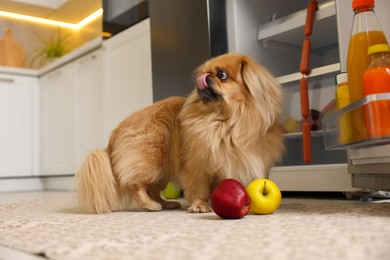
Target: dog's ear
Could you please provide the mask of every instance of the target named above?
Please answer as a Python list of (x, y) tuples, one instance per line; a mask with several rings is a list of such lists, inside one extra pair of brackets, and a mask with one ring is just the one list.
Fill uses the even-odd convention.
[(281, 111), (282, 95), (282, 89), (280, 85), (267, 69), (257, 63), (249, 57), (244, 57), (241, 63), (241, 73), (243, 82), (246, 87), (250, 93), (255, 102), (260, 114), (262, 118), (262, 122), (264, 131), (265, 131), (279, 120)]

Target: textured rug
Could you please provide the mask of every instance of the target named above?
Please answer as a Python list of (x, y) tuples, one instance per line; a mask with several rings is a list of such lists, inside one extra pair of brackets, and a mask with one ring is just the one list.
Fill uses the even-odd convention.
[(354, 201), (295, 199), (284, 199), (279, 209), (272, 215), (255, 215), (251, 214), (240, 220), (222, 220), (213, 213), (203, 214), (190, 214), (183, 210), (155, 212), (145, 212), (138, 210), (101, 215), (87, 215), (78, 213), (71, 195), (67, 193), (59, 195), (19, 200), (0, 204), (0, 245), (51, 259), (224, 259), (355, 259), (390, 259), (390, 202), (374, 203)]

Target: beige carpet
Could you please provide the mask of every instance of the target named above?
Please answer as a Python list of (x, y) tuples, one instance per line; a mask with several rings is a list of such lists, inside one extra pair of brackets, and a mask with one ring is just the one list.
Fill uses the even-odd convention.
[(52, 259), (200, 259), (301, 259), (379, 259), (383, 260), (390, 259), (390, 202), (374, 203), (340, 200), (288, 199), (284, 199), (279, 209), (272, 215), (249, 215), (239, 220), (222, 220), (213, 213), (205, 214), (188, 214), (185, 210), (165, 211), (155, 213), (136, 210), (129, 212), (121, 212), (104, 215), (85, 215), (77, 213), (72, 197), (69, 193), (53, 194), (48, 193), (43, 197), (37, 198), (17, 199), (11, 202), (0, 201), (0, 245), (22, 251), (40, 255)]

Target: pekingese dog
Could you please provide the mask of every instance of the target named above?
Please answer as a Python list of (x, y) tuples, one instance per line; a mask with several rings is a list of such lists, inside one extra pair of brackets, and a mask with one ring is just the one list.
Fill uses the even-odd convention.
[(195, 71), (196, 82), (195, 88), (188, 98), (173, 97), (162, 100), (134, 113), (127, 118), (113, 131), (107, 149), (95, 149), (87, 157), (76, 176), (79, 198), (83, 209), (90, 213), (104, 213), (128, 209), (134, 199), (140, 208), (152, 211), (180, 208), (180, 203), (173, 201), (162, 200), (160, 193), (169, 181), (178, 181), (184, 190), (186, 200), (191, 203), (188, 212), (211, 212), (208, 202), (210, 193), (217, 182), (226, 178), (234, 178), (246, 185), (254, 179), (268, 177), (269, 170), (281, 156), (284, 149), (283, 131), (278, 123), (281, 110), (282, 91), (280, 86), (266, 69), (247, 56), (238, 54), (225, 54), (207, 61)]

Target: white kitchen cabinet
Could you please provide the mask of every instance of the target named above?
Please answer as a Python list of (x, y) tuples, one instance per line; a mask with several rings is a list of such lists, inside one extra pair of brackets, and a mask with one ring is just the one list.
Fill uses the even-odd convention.
[(131, 113), (152, 103), (151, 57), (150, 42), (149, 20), (147, 19), (105, 41), (102, 48), (81, 57), (42, 76), (40, 82), (40, 108), (41, 120), (40, 124), (41, 160), (41, 175), (66, 175), (75, 173), (90, 150), (96, 147), (104, 148), (107, 144), (111, 132), (117, 125), (121, 121)]
[(75, 173), (89, 151), (94, 148), (102, 145), (102, 61), (101, 50), (90, 53), (41, 77), (40, 86), (41, 103), (41, 121), (40, 125), (41, 133), (40, 137), (41, 143), (41, 175), (63, 175)]
[(37, 137), (38, 125), (38, 89), (37, 78), (32, 76), (18, 76), (4, 73), (0, 73), (0, 166), (0, 177), (16, 177), (31, 176), (37, 173), (38, 169)]
[(75, 165), (77, 169), (80, 167), (87, 154), (95, 147), (103, 147), (103, 95), (103, 54), (101, 50), (98, 50), (82, 57), (74, 62), (75, 77), (74, 108), (75, 145), (74, 149), (75, 155)]
[(41, 123), (41, 167), (40, 174), (45, 175), (66, 175), (75, 173), (91, 149), (106, 146), (111, 132), (122, 120), (133, 112), (142, 108), (152, 103), (152, 81), (149, 19), (146, 19), (110, 39), (105, 41), (102, 48), (75, 60), (41, 77)]
[(151, 63), (150, 23), (149, 19), (142, 21), (103, 43), (104, 57), (104, 133), (105, 143), (107, 143), (111, 131), (126, 117), (137, 110), (153, 103)]
[(152, 85), (149, 19), (146, 19), (110, 39), (105, 41), (102, 48), (75, 60), (41, 77), (41, 161), (41, 175), (66, 175), (75, 173), (90, 150), (96, 147), (104, 148), (107, 144), (111, 132), (123, 119), (133, 112), (152, 103)]
[(73, 64), (68, 64), (57, 69), (41, 77), (40, 82), (40, 159), (40, 173), (43, 175), (58, 175), (74, 173), (75, 169), (74, 151), (75, 147), (74, 114), (75, 72)]

